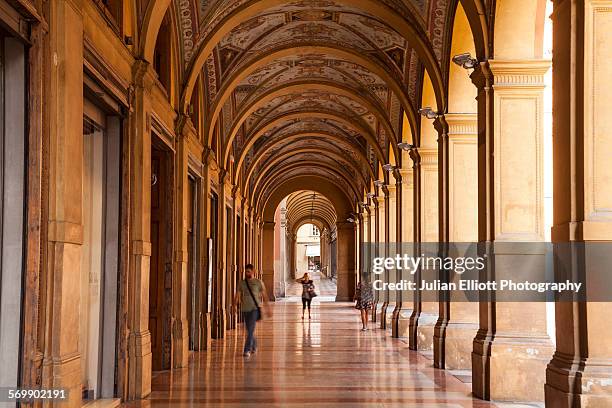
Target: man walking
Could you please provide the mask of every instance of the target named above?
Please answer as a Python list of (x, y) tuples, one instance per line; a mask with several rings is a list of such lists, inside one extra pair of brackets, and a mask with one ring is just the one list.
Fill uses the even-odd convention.
[(247, 357), (256, 352), (256, 341), (254, 333), (257, 321), (263, 318), (262, 303), (268, 303), (267, 292), (264, 283), (260, 280), (254, 277), (254, 268), (252, 264), (245, 265), (245, 272), (246, 278), (240, 282), (237, 293), (235, 295), (233, 305), (235, 309), (240, 306), (244, 323), (247, 333), (243, 355)]

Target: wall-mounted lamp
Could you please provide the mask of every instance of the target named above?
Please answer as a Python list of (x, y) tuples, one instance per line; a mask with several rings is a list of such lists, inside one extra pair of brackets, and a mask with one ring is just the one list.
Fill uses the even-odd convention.
[(388, 172), (393, 172), (395, 170), (395, 166), (394, 166), (390, 164), (386, 164), (382, 166), (383, 170), (387, 171)]
[(373, 199), (375, 196), (375, 194), (373, 193), (367, 193), (367, 197), (370, 199)]
[(464, 53), (456, 55), (452, 58), (453, 63), (465, 69), (474, 69), (478, 62), (478, 60), (472, 57), (470, 53), (468, 52), (469, 53)]
[(352, 218), (347, 218), (347, 221), (351, 223), (353, 223), (356, 221)]
[(378, 187), (380, 187), (384, 185), (384, 182), (380, 180), (376, 180), (375, 182), (374, 180), (374, 185)]
[(415, 146), (411, 144), (403, 142), (399, 142), (397, 146), (401, 149), (405, 151), (410, 151), (415, 148)]
[(437, 113), (433, 111), (431, 107), (425, 107), (418, 110), (418, 113), (428, 119), (437, 119), (440, 115)]

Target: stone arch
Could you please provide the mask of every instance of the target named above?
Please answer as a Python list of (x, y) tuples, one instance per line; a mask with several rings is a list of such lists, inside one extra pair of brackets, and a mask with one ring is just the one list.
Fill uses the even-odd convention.
[(399, 83), (395, 77), (380, 65), (375, 60), (363, 57), (360, 53), (329, 44), (321, 45), (304, 45), (300, 44), (299, 46), (285, 46), (272, 51), (263, 56), (257, 55), (245, 63), (243, 68), (238, 70), (225, 82), (214, 103), (211, 116), (208, 121), (207, 139), (209, 146), (212, 142), (214, 127), (216, 121), (226, 100), (230, 97), (232, 91), (244, 78), (273, 61), (288, 56), (293, 55), (299, 51), (301, 53), (327, 53), (364, 67), (375, 74), (381, 77), (390, 87), (393, 92), (397, 95), (404, 110), (413, 132), (416, 132), (417, 126), (417, 115), (416, 110), (407, 94), (406, 90), (401, 83)]
[[(261, 176), (251, 192), (249, 197), (254, 198), (258, 196), (262, 197), (268, 187), (272, 188), (274, 182), (276, 184), (279, 177), (293, 169), (301, 169), (305, 167), (312, 169), (319, 169), (341, 178), (349, 187), (350, 191), (344, 191), (346, 196), (352, 196), (354, 202), (356, 201), (360, 194), (352, 182), (355, 181), (350, 179), (349, 175), (327, 164), (317, 163), (297, 163), (284, 168), (276, 169), (269, 174), (265, 174), (267, 178), (266, 182), (260, 183), (260, 182), (264, 175)], [(266, 201), (267, 199), (256, 201), (256, 208), (261, 209), (261, 203)]]
[[(361, 149), (354, 146), (344, 139), (328, 132), (321, 132), (303, 133), (299, 132), (297, 133), (291, 134), (279, 139), (272, 140), (272, 142), (262, 147), (252, 160), (244, 178), (244, 185), (248, 186), (251, 177), (257, 165), (263, 158), (269, 149), (271, 149), (279, 143), (310, 137), (315, 140), (325, 142), (327, 145), (331, 141), (337, 142), (355, 150), (353, 150), (357, 155), (359, 160), (367, 169), (369, 174), (372, 179), (375, 177), (371, 166)], [(236, 172), (240, 172), (242, 164), (246, 155), (246, 151), (243, 150), (237, 162), (236, 168)]]
[(143, 20), (139, 47), (141, 56), (144, 59), (148, 62), (152, 63), (156, 43), (158, 34), (160, 28), (164, 17), (170, 5), (172, 0), (151, 0), (148, 4)]
[[(274, 236), (274, 220), (276, 209), (284, 198), (295, 192), (307, 190), (316, 192), (327, 198), (332, 204), (339, 220), (343, 219), (352, 212), (351, 200), (346, 196), (345, 192), (330, 180), (319, 176), (299, 176), (279, 183), (270, 196), (266, 199), (262, 209), (263, 229), (263, 260), (262, 271), (263, 279), (270, 295), (270, 288), (274, 288), (274, 265), (273, 258)], [(338, 257), (338, 278), (337, 282), (338, 290), (337, 301), (347, 301), (353, 298), (356, 280), (355, 259), (355, 233), (354, 224), (339, 221), (336, 225), (338, 233), (338, 245), (341, 246), (343, 255)], [(339, 248), (338, 253), (342, 252)]]
[[(367, 183), (367, 179), (363, 175), (358, 167), (350, 160), (349, 160), (337, 153), (332, 151), (321, 150), (319, 146), (315, 148), (299, 148), (283, 152), (277, 155), (262, 168), (259, 176), (254, 183), (256, 187), (259, 183), (260, 179), (265, 176), (266, 172), (281, 163), (285, 160), (301, 153), (314, 153), (333, 160), (338, 160), (343, 159), (349, 162), (354, 172), (359, 174), (365, 186)], [(248, 178), (245, 182), (249, 182)]]
[[(365, 126), (358, 124), (338, 113), (326, 112), (311, 110), (285, 114), (272, 120), (264, 125), (258, 128), (253, 134), (245, 143), (243, 148), (246, 152), (251, 148), (258, 139), (269, 130), (274, 128), (278, 124), (294, 120), (298, 120), (307, 118), (320, 119), (330, 119), (339, 122), (355, 129), (372, 145), (374, 152), (380, 161), (385, 161), (385, 156), (380, 146), (376, 141), (375, 135)], [(228, 162), (230, 150), (227, 148), (222, 158), (224, 163)]]
[[(389, 122), (379, 106), (373, 102), (359, 95), (353, 90), (344, 86), (330, 82), (326, 83), (319, 81), (315, 82), (307, 81), (299, 81), (288, 86), (282, 85), (267, 92), (259, 97), (255, 102), (248, 106), (244, 107), (238, 118), (234, 123), (225, 144), (224, 151), (222, 155), (222, 162), (227, 166), (232, 144), (239, 130), (248, 117), (260, 107), (279, 96), (290, 94), (293, 91), (301, 91), (318, 90), (352, 98), (364, 106), (375, 115), (389, 136), (392, 141), (392, 146), (393, 150), (397, 150), (396, 136)], [(360, 130), (366, 135), (370, 137), (369, 142), (373, 145), (379, 146), (373, 131), (366, 126)], [(344, 123), (352, 127), (356, 127), (355, 121), (347, 118), (343, 118)], [(249, 138), (249, 142), (256, 142), (258, 135), (253, 138)], [(333, 113), (334, 116), (340, 117), (339, 113)]]
[[(420, 25), (414, 22), (407, 21), (404, 17), (396, 13), (385, 4), (377, 0), (338, 0), (337, 3), (366, 11), (384, 21), (402, 36), (411, 40), (411, 44), (416, 51), (433, 81), (438, 109), (443, 111), (447, 105), (444, 96), (444, 85), (441, 70), (426, 34)], [(268, 0), (262, 1), (250, 0), (244, 4), (236, 11), (223, 19), (223, 24), (212, 29), (203, 40), (201, 46), (197, 51), (188, 70), (182, 101), (182, 110), (185, 110), (190, 99), (193, 88), (198, 75), (207, 58), (211, 53), (216, 45), (224, 36), (241, 23), (257, 15), (267, 9), (283, 4), (285, 0)]]

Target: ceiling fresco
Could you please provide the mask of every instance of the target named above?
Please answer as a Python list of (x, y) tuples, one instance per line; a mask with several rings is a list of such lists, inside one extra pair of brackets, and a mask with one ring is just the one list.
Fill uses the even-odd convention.
[[(440, 62), (443, 58), (447, 34), (444, 30), (452, 2), (448, 0), (380, 0), (369, 8), (368, 0), (351, 2), (346, 0), (173, 0), (182, 36), (181, 52), (184, 72), (189, 73), (192, 65), (197, 65), (204, 90), (206, 142), (219, 148), (215, 153), (221, 167), (227, 167), (229, 158), (239, 158), (232, 180), (244, 180), (247, 173), (251, 175), (247, 189), (274, 187), (254, 185), (263, 171), (273, 175), (279, 168), (297, 166), (305, 174), (320, 174), (341, 184), (349, 191), (365, 191), (378, 169), (378, 165), (389, 162), (392, 148), (394, 157), (398, 157), (397, 142), (401, 139), (404, 111), (414, 117), (420, 102), (424, 67), (429, 66), (421, 60), (423, 46)], [(386, 13), (407, 22), (415, 34), (408, 38), (389, 25)], [(331, 171), (310, 162), (327, 163), (341, 170)], [(211, 53), (202, 56), (204, 47)], [(319, 148), (322, 154), (311, 153)], [(419, 126), (413, 119), (412, 127)]]

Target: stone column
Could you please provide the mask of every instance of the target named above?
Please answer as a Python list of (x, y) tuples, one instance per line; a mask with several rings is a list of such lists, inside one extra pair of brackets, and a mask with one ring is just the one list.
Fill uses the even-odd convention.
[[(372, 201), (374, 206), (374, 210), (371, 214), (371, 226), (373, 231), (374, 245), (372, 246), (373, 252), (372, 257), (378, 257), (383, 255), (380, 251), (380, 240), (381, 236), (380, 231), (381, 220), (380, 222), (381, 204), (381, 200), (384, 204), (384, 198), (379, 197), (375, 196), (377, 197), (372, 197)], [(374, 299), (372, 311), (372, 322), (377, 322), (379, 319), (378, 313), (379, 307), (381, 300), (380, 291), (374, 291)]]
[(226, 302), (227, 298), (227, 284), (228, 274), (226, 270), (226, 260), (228, 247), (226, 233), (226, 204), (227, 194), (225, 185), (228, 174), (225, 170), (220, 170), (219, 179), (218, 204), (218, 217), (217, 222), (218, 234), (218, 239), (216, 243), (217, 255), (217, 264), (215, 267), (213, 281), (213, 301), (212, 324), (212, 331), (211, 335), (213, 339), (223, 339), (227, 328)]
[(371, 241), (370, 210), (368, 206), (364, 206), (362, 218), (363, 222), (363, 241), (362, 250), (363, 254), (361, 267), (359, 272), (364, 276), (371, 278), (370, 274), (371, 262)]
[[(388, 192), (388, 222), (387, 226), (388, 240), (386, 246), (387, 256), (392, 256), (396, 251), (396, 235), (397, 227), (396, 223), (397, 217), (397, 191), (394, 179), (390, 177), (390, 183), (387, 188)], [(397, 295), (396, 291), (387, 290), (388, 302), (385, 312), (385, 329), (392, 329), (392, 324), (393, 312), (395, 311), (397, 299)], [(396, 282), (397, 278), (397, 271), (394, 269), (388, 271), (387, 276), (387, 282)]]
[(177, 129), (178, 145), (177, 143), (176, 178), (177, 185), (176, 210), (176, 217), (177, 223), (172, 288), (172, 362), (173, 368), (180, 368), (188, 365), (189, 347), (189, 326), (187, 318), (187, 306), (188, 264), (187, 215), (191, 204), (188, 200), (188, 145), (187, 141), (188, 133), (188, 127), (183, 125), (182, 129)]
[(53, 63), (47, 69), (48, 74), (49, 150), (48, 247), (46, 298), (50, 300), (46, 319), (42, 388), (66, 388), (70, 399), (65, 406), (79, 407), (81, 403), (81, 357), (79, 349), (79, 327), (81, 246), (83, 242), (82, 210), (83, 144), (83, 25), (80, 1), (58, 0), (50, 3), (49, 42)]
[[(477, 161), (477, 114), (447, 114), (444, 119), (448, 125), (448, 174), (448, 241), (456, 243), (464, 243), (477, 242), (478, 238)], [(434, 344), (434, 365), (438, 368), (461, 369), (470, 369), (473, 339), (478, 329), (478, 303), (455, 297), (444, 306), (446, 315), (443, 320), (439, 319), (436, 329), (436, 340)], [(451, 271), (450, 281), (456, 281), (458, 276)], [(450, 253), (451, 256), (463, 256), (458, 253)]]
[[(438, 240), (438, 153), (438, 149), (418, 149), (419, 164), (418, 173), (420, 183), (418, 191), (420, 195), (419, 206), (423, 210), (419, 210), (419, 222), (420, 242), (431, 243), (426, 247), (429, 251)], [(434, 328), (438, 319), (439, 309), (438, 302), (429, 299), (421, 300), (421, 294), (417, 293), (415, 297), (415, 310), (411, 316), (410, 329), (410, 349), (430, 352), (433, 348), (433, 342)], [(432, 270), (416, 272), (415, 281), (420, 281), (421, 277), (431, 280)], [(425, 277), (424, 272), (431, 275)], [(433, 297), (429, 293), (428, 298)]]
[(275, 222), (267, 221), (263, 223), (262, 230), (262, 236), (261, 240), (262, 244), (262, 278), (268, 292), (268, 296), (271, 301), (275, 301), (274, 288), (274, 246)]
[[(472, 77), (478, 88), (479, 118), (479, 241), (486, 242), (487, 265), (480, 278), (486, 280), (495, 279), (496, 271), (521, 270), (540, 270), (546, 267), (544, 253), (535, 249), (529, 253), (509, 247), (507, 243), (542, 241), (544, 237), (543, 224), (543, 103), (544, 75), (550, 66), (550, 62), (541, 60), (491, 60), (476, 69)], [(545, 367), (552, 353), (552, 344), (546, 331), (546, 304), (541, 303), (480, 302), (480, 328), (474, 340), (472, 358), (474, 395), (484, 399), (536, 401), (544, 399)], [(495, 91), (491, 95), (491, 84)]]
[(224, 230), (224, 236), (225, 252), (223, 253), (227, 263), (225, 267), (226, 279), (226, 295), (225, 300), (226, 322), (226, 329), (231, 330), (236, 328), (237, 314), (232, 308), (233, 298), (235, 294), (236, 286), (236, 260), (237, 238), (236, 234), (237, 216), (237, 205), (240, 200), (238, 196), (239, 192), (237, 186), (233, 185), (229, 173), (224, 183), (228, 201), (230, 202), (230, 213), (226, 216), (226, 208), (224, 207), (224, 215), (226, 218), (226, 227)]
[[(404, 168), (399, 170), (399, 184), (396, 189), (401, 189), (401, 201), (398, 202), (398, 214), (401, 214), (397, 227), (399, 232), (397, 236), (399, 245), (398, 253), (404, 253), (408, 251), (412, 251), (412, 247), (409, 243), (414, 242), (414, 232), (413, 227), (414, 221), (413, 206), (414, 194), (413, 187), (414, 183), (413, 178), (413, 170), (410, 168)], [(401, 293), (401, 303), (396, 309), (396, 314), (392, 330), (392, 337), (409, 337), (410, 317), (412, 315), (414, 298), (412, 292), (406, 290)], [(401, 271), (401, 275), (398, 279), (412, 280), (412, 275), (407, 271)], [(403, 166), (407, 167), (412, 164), (412, 160), (406, 156)]]
[[(395, 169), (393, 173), (395, 184), (395, 199), (392, 205), (394, 217), (391, 223), (393, 227), (391, 232), (391, 236), (394, 243), (394, 252), (398, 254), (402, 254), (402, 232), (403, 214), (402, 210), (403, 200), (403, 193), (401, 173), (399, 169)], [(403, 295), (402, 291), (395, 291), (393, 292), (395, 304), (389, 324), (392, 332), (392, 337), (399, 337), (398, 331), (399, 315), (402, 310), (403, 300)], [(401, 270), (396, 270), (393, 282), (398, 282), (403, 278), (403, 274)]]
[[(608, 252), (612, 238), (612, 196), (611, 192), (612, 168), (610, 161), (612, 149), (612, 117), (609, 112), (612, 99), (612, 67), (610, 59), (612, 52), (612, 0), (581, 2), (574, 0), (554, 1), (553, 22), (554, 31), (553, 80), (553, 120), (554, 214), (552, 240), (563, 250), (566, 271), (570, 278), (581, 277), (590, 292), (596, 283), (595, 272), (609, 275), (610, 255), (596, 254), (601, 251)], [(557, 341), (554, 356), (546, 369), (545, 404), (552, 407), (612, 407), (612, 332), (609, 321), (612, 304), (608, 302), (557, 302), (555, 308)], [(561, 265), (555, 264), (555, 274), (562, 274)]]
[[(378, 226), (379, 230), (379, 237), (384, 240), (384, 247), (381, 248), (382, 252), (378, 255), (386, 257), (389, 256), (389, 214), (390, 210), (389, 191), (386, 185), (381, 188), (382, 196), (377, 196), (379, 203), (379, 222)], [(389, 303), (389, 293), (388, 289), (383, 291), (379, 291), (379, 299), (382, 303), (380, 307), (379, 317), (380, 329), (387, 329), (387, 321), (386, 316)], [(383, 274), (385, 282), (389, 282), (390, 275), (388, 270), (384, 270)]]
[(354, 296), (355, 280), (355, 224), (348, 222), (336, 222), (337, 230), (337, 291), (336, 302), (351, 302)]

